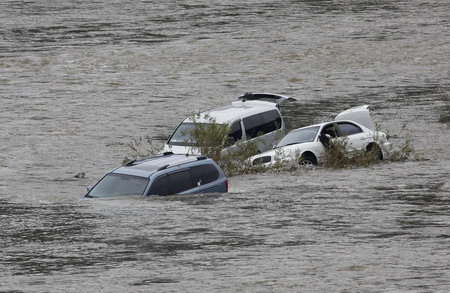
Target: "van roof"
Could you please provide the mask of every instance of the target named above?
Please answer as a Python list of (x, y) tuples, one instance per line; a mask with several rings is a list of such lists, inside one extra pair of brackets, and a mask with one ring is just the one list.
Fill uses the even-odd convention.
[(144, 177), (148, 177), (157, 171), (166, 169), (166, 168), (200, 160), (207, 158), (198, 156), (193, 155), (175, 154), (168, 152), (163, 154), (139, 160), (132, 161), (125, 165), (117, 168), (110, 173), (117, 173), (137, 176)]
[[(251, 102), (240, 102), (229, 105), (202, 112), (200, 116), (196, 121), (202, 123), (207, 122), (211, 122), (206, 118), (210, 117), (214, 118), (216, 123), (222, 124), (223, 123), (227, 123), (242, 117), (247, 117), (259, 113), (268, 111), (272, 109), (276, 109), (275, 105), (251, 105)], [(191, 118), (187, 118), (185, 122), (193, 120)]]
[[(196, 122), (202, 123), (209, 122), (208, 116), (214, 118), (216, 123), (222, 124), (223, 123), (228, 123), (239, 118), (244, 117), (250, 116), (258, 113), (265, 112), (269, 111), (273, 109), (277, 109), (278, 101), (274, 100), (270, 101), (263, 99), (241, 99), (246, 96), (238, 97), (238, 100), (232, 102), (232, 104), (204, 111), (200, 113), (200, 117), (197, 118)], [(260, 95), (261, 96), (268, 96), (279, 97), (279, 100), (285, 100), (289, 98), (280, 95), (268, 94), (255, 94), (254, 96)], [(183, 122), (192, 122), (191, 117), (187, 117)]]

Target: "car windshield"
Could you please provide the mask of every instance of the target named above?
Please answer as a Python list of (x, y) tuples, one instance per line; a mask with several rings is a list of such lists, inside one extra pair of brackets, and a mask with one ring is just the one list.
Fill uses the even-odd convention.
[(292, 131), (282, 138), (279, 143), (275, 146), (276, 148), (294, 144), (296, 144), (308, 142), (313, 142), (318, 132), (320, 127), (318, 126), (312, 126), (314, 127), (310, 127)]
[(110, 173), (105, 176), (88, 194), (88, 196), (101, 198), (108, 197), (124, 196), (135, 195), (143, 195), (149, 180), (148, 178), (121, 174)]

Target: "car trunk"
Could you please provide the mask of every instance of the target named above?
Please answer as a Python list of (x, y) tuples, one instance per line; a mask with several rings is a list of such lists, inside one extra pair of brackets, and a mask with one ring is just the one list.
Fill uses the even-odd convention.
[(374, 130), (374, 128), (372, 120), (369, 113), (369, 106), (367, 105), (363, 105), (365, 106), (360, 106), (348, 109), (342, 112), (336, 116), (335, 121), (339, 121), (346, 120), (354, 121), (366, 127), (371, 130)]

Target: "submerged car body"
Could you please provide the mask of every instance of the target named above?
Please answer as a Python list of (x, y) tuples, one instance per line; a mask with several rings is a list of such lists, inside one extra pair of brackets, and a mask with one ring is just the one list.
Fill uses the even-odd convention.
[(332, 139), (339, 139), (346, 140), (346, 145), (349, 150), (356, 150), (377, 151), (378, 159), (383, 159), (383, 153), (389, 148), (390, 144), (387, 140), (386, 136), (383, 132), (375, 131), (369, 113), (369, 107), (365, 105), (346, 110), (338, 115), (333, 121), (309, 126), (293, 130), (283, 137), (275, 146), (272, 150), (250, 157), (252, 164), (262, 164), (269, 166), (278, 162), (298, 160), (301, 165), (315, 165), (319, 163), (325, 151), (325, 145)]
[(259, 152), (265, 151), (273, 147), (280, 132), (284, 130), (285, 126), (282, 116), (277, 106), (281, 102), (287, 100), (295, 100), (285, 96), (267, 93), (259, 93), (251, 94), (247, 93), (228, 105), (206, 111), (200, 113), (198, 118), (194, 122), (191, 117), (184, 119), (170, 136), (165, 145), (163, 151), (167, 151), (184, 154), (189, 153), (199, 155), (197, 150), (193, 147), (193, 143), (191, 137), (191, 131), (195, 128), (195, 123), (206, 124), (211, 123), (211, 120), (218, 124), (228, 124), (231, 130), (229, 136), (231, 146), (226, 149), (231, 150), (234, 144), (239, 141), (255, 141)]
[(160, 195), (228, 192), (228, 181), (220, 167), (211, 159), (204, 157), (185, 155), (178, 155), (171, 153), (164, 153), (164, 154), (136, 161), (132, 161), (125, 165), (117, 168), (107, 174), (92, 188), (88, 188), (88, 192), (84, 197), (93, 198), (99, 198), (137, 195), (141, 196)]

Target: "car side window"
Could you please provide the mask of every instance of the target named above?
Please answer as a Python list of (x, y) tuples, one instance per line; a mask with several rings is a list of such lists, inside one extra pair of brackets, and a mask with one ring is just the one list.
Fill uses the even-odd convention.
[(337, 136), (337, 132), (336, 125), (334, 124), (330, 124), (326, 126), (325, 126), (322, 131), (321, 133), (324, 134), (328, 134), (331, 138), (335, 138)]
[(239, 120), (231, 124), (230, 129), (231, 127), (231, 131), (229, 135), (229, 136), (232, 140), (233, 145), (236, 141), (237, 141), (242, 138), (242, 134), (241, 121)]
[(210, 164), (206, 164), (204, 165), (194, 166), (190, 168), (194, 183), (198, 186), (200, 186), (214, 181), (218, 179), (219, 177), (219, 173), (216, 167)]
[(248, 139), (257, 137), (257, 136), (265, 133), (264, 130), (264, 124), (262, 118), (260, 114), (255, 114), (257, 115), (250, 116), (243, 119), (246, 134)]
[(340, 136), (346, 136), (355, 134), (363, 132), (361, 128), (356, 125), (349, 123), (345, 122), (347, 123), (338, 123), (339, 133), (340, 131)]
[(148, 191), (148, 195), (160, 195), (162, 196), (169, 195), (169, 191), (167, 183), (166, 176), (162, 176), (162, 177), (157, 178), (152, 185), (152, 186), (149, 192)]
[(189, 170), (186, 170), (182, 171), (170, 174), (167, 176), (168, 182), (171, 188), (172, 194), (176, 194), (190, 189), (194, 188), (194, 185)]
[(281, 117), (278, 111), (276, 110), (270, 110), (272, 111), (265, 112), (261, 114), (264, 123), (265, 133), (268, 133), (276, 130), (280, 128), (281, 128)]

